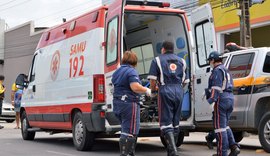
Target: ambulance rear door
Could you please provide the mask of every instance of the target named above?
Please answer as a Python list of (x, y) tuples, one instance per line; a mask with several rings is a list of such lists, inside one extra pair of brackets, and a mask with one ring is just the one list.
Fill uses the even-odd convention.
[(205, 98), (203, 98), (204, 89), (208, 87), (208, 79), (211, 73), (211, 70), (207, 60), (209, 53), (217, 49), (217, 45), (216, 41), (215, 30), (212, 13), (211, 5), (208, 3), (196, 9), (191, 13), (191, 21), (192, 29), (195, 41), (195, 52), (193, 52), (194, 70), (194, 79), (195, 113), (195, 121), (205, 121), (212, 120), (212, 109)]
[(113, 86), (111, 81), (112, 77), (112, 75), (117, 68), (120, 67), (120, 62), (123, 52), (123, 20), (123, 14), (124, 8), (126, 1), (124, 0), (115, 0), (110, 4), (108, 8), (106, 20), (105, 37), (105, 69), (105, 84), (106, 100), (106, 118), (112, 126), (112, 124), (117, 124), (119, 123), (114, 123), (114, 115), (112, 112), (113, 104), (112, 106), (113, 92)]

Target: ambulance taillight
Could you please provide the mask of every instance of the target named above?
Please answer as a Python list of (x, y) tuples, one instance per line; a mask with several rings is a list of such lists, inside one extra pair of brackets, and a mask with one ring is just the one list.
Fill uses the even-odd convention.
[(93, 79), (94, 93), (94, 97), (93, 102), (96, 103), (104, 103), (105, 101), (105, 90), (104, 79), (104, 75), (102, 74), (95, 74), (97, 75), (93, 75)]

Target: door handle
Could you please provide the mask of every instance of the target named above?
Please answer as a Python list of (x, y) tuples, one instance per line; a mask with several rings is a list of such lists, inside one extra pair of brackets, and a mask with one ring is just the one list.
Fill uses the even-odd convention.
[(210, 71), (210, 67), (207, 67), (206, 69), (206, 73), (209, 73)]
[(34, 92), (36, 92), (36, 85), (33, 85), (32, 90)]
[(197, 80), (197, 84), (201, 84), (201, 78), (200, 78), (198, 79)]

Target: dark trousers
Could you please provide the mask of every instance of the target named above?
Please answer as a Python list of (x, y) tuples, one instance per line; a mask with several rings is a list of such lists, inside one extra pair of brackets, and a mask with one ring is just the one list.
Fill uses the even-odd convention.
[(171, 132), (178, 133), (179, 129), (180, 120), (183, 96), (183, 89), (181, 85), (179, 84), (167, 84), (169, 85), (160, 86), (159, 88), (158, 105), (159, 111), (158, 109), (159, 115), (159, 122), (161, 131), (164, 136), (167, 132)]
[(216, 134), (217, 144), (217, 152), (218, 156), (227, 156), (227, 151), (231, 145), (232, 145), (236, 144), (234, 138), (233, 134), (230, 128), (229, 126), (228, 128), (228, 124), (230, 117), (230, 116), (233, 110), (234, 101), (232, 93), (228, 93), (226, 92), (221, 94), (218, 100), (215, 104), (214, 111), (214, 125)]
[(127, 136), (132, 136), (136, 137), (138, 135), (140, 126), (140, 106), (138, 103), (134, 102), (126, 102), (119, 99), (114, 99), (113, 102), (113, 111), (119, 120), (121, 124), (121, 137), (124, 138), (129, 137)]

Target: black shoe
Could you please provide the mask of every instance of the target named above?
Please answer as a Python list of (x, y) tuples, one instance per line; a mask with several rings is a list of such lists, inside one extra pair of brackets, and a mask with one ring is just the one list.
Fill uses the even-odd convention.
[(210, 139), (209, 141), (209, 137), (207, 136), (205, 136), (207, 146), (209, 149), (213, 149), (213, 143)]
[(167, 145), (167, 155), (170, 156), (179, 156), (178, 151), (177, 153), (177, 148), (175, 144), (174, 136), (173, 132), (169, 132), (167, 133), (166, 133), (164, 137)]
[(217, 154), (213, 154), (212, 156), (217, 156)]
[(135, 139), (134, 143), (132, 140), (131, 152), (130, 150), (130, 152), (128, 156), (135, 156), (135, 151), (137, 143), (137, 137), (134, 137)]
[(129, 137), (127, 138), (120, 138), (119, 142), (120, 150), (120, 156), (129, 156), (129, 152), (130, 153), (134, 152), (135, 155), (135, 147), (133, 152), (133, 146), (135, 145), (136, 139), (135, 137)]
[(231, 151), (229, 155), (230, 156), (238, 156), (236, 155), (240, 154), (240, 150), (238, 146), (237, 145), (233, 145), (232, 149), (231, 147)]
[(0, 124), (0, 129), (3, 129), (4, 127), (5, 126), (1, 126)]

